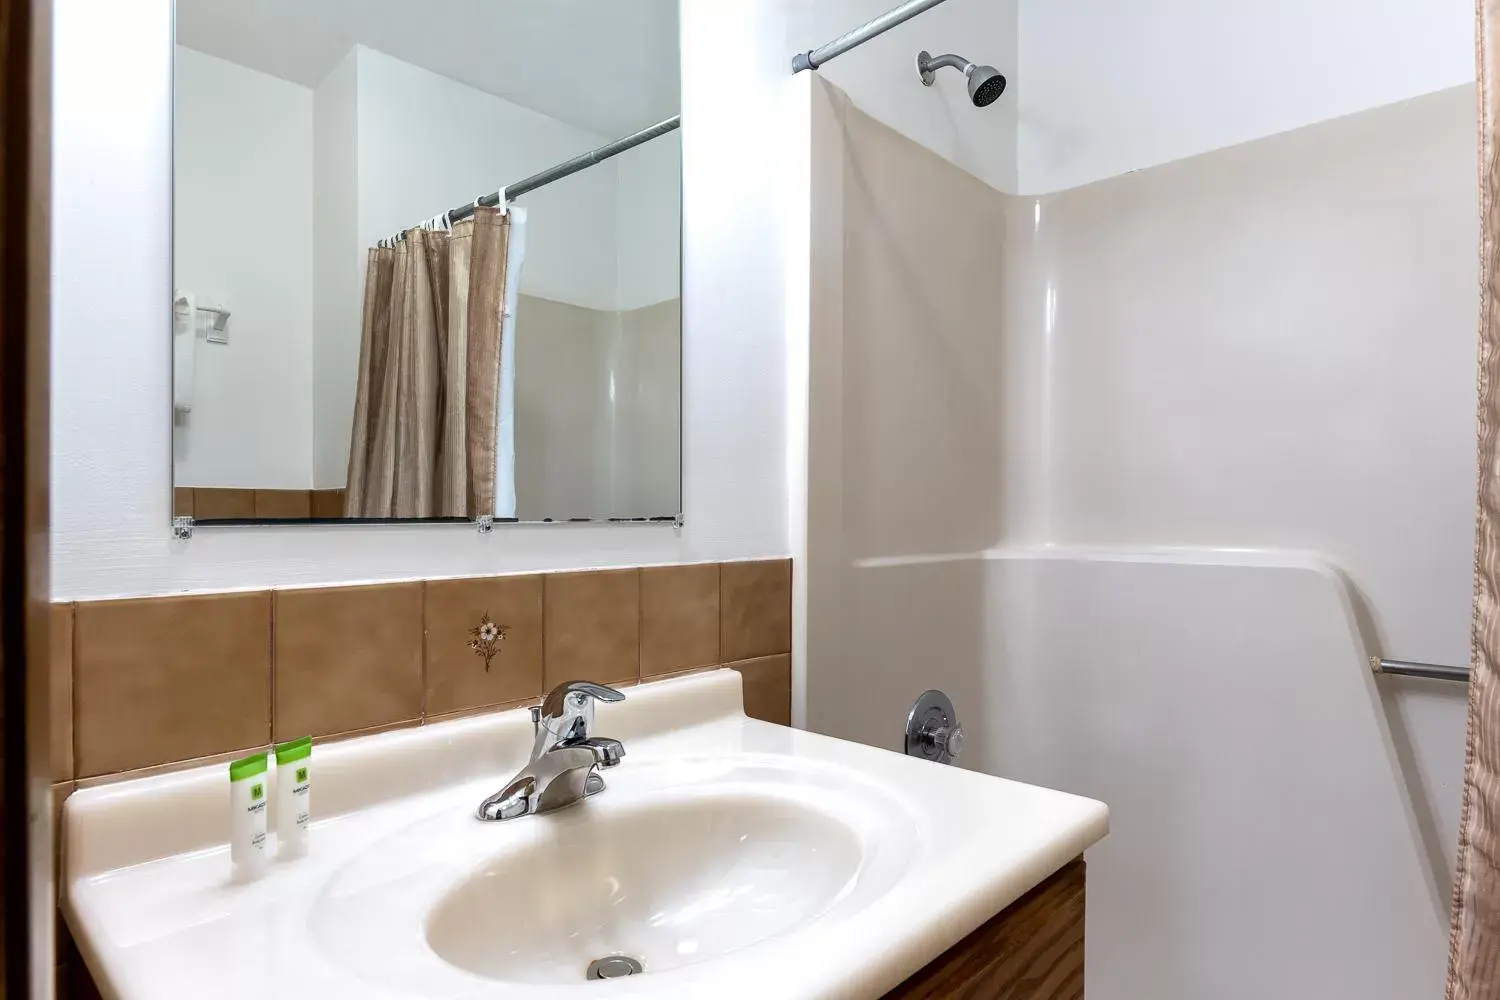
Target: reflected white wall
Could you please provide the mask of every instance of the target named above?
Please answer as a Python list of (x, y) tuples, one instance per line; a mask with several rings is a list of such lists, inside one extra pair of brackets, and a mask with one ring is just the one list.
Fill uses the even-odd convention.
[[(195, 401), (191, 412), (177, 416), (172, 452), (179, 485), (251, 488), (308, 488), (312, 466), (313, 206), (313, 94), (310, 89), (177, 45), (175, 158), (174, 285), (199, 303), (230, 309), (228, 344), (195, 340)], [(101, 336), (111, 329), (111, 318), (102, 312), (98, 319)]]

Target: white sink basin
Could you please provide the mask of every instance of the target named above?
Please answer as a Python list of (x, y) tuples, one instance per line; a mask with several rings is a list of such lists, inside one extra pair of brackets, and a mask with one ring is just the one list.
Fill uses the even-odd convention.
[[(314, 824), (307, 858), (272, 865), (264, 878), (245, 886), (229, 883), (227, 781), (220, 766), (78, 791), (65, 804), (64, 911), (79, 947), (106, 1000), (263, 1000), (268, 996), (304, 996), (327, 1000), (764, 1000), (876, 1000), (1105, 835), (1108, 812), (1095, 802), (747, 719), (742, 712), (739, 674), (720, 671), (630, 689), (623, 703), (598, 706), (595, 731), (625, 742), (629, 755), (606, 773), (607, 790), (567, 810), (499, 823), (478, 822), (473, 809), (524, 762), (532, 737), (526, 712), (485, 716), (322, 746), (314, 752)], [(638, 960), (642, 973), (608, 982), (585, 981), (590, 962), (618, 954)]]
[[(311, 927), (322, 952), (368, 983), (417, 991), (462, 975), (482, 979), (525, 996), (540, 985), (596, 997), (600, 985), (585, 979), (591, 962), (620, 954), (637, 960), (650, 977), (723, 958), (780, 936), (846, 920), (882, 898), (909, 867), (916, 848), (918, 817), (897, 798), (847, 767), (771, 754), (744, 754), (637, 760), (609, 771), (607, 791), (564, 811), (487, 825), (451, 808), (416, 820), (354, 855), (324, 886), (310, 911)], [(434, 962), (413, 961), (409, 928), (418, 928)], [(467, 797), (477, 803), (487, 786), (473, 786)]]
[(853, 895), (861, 872), (873, 861), (857, 830), (824, 812), (792, 800), (737, 791), (684, 797), (602, 813), (579, 808), (559, 820), (549, 840), (496, 856), (450, 892), (433, 910), (425, 934), (436, 955), (457, 967), (492, 979), (522, 983), (579, 983), (593, 960), (614, 955), (635, 957), (649, 974), (709, 960), (807, 925)]

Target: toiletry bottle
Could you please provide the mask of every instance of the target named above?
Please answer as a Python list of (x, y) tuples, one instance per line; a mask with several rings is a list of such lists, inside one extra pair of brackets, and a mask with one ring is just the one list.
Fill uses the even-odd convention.
[(276, 822), (278, 860), (291, 860), (305, 856), (307, 852), (308, 827), (310, 820), (310, 774), (312, 738), (309, 736), (276, 746), (277, 775), (276, 788), (277, 809)]
[(264, 872), (266, 864), (267, 810), (267, 753), (259, 753), (234, 762), (229, 767), (230, 775), (232, 820), (231, 825), (231, 859), (234, 881), (245, 882), (257, 878)]

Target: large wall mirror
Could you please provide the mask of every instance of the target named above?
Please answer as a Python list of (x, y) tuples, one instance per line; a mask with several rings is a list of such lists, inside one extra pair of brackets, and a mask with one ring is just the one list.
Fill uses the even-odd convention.
[(257, 0), (177, 0), (174, 91), (173, 514), (194, 524), (306, 521), (675, 521), (681, 510), (681, 158), (678, 0)]

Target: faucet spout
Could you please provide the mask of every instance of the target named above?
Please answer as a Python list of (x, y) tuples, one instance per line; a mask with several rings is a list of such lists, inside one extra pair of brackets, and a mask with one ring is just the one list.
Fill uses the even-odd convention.
[(565, 808), (605, 789), (597, 770), (617, 766), (627, 753), (619, 740), (590, 735), (592, 699), (623, 700), (624, 695), (612, 689), (583, 682), (570, 682), (549, 694), (541, 710), (533, 709), (537, 738), (529, 763), (500, 791), (485, 799), (476, 810), (478, 820), (499, 821)]
[(605, 737), (591, 737), (567, 742), (566, 746), (573, 747), (586, 747), (592, 752), (599, 767), (611, 768), (619, 765), (626, 754), (624, 745), (618, 740)]

